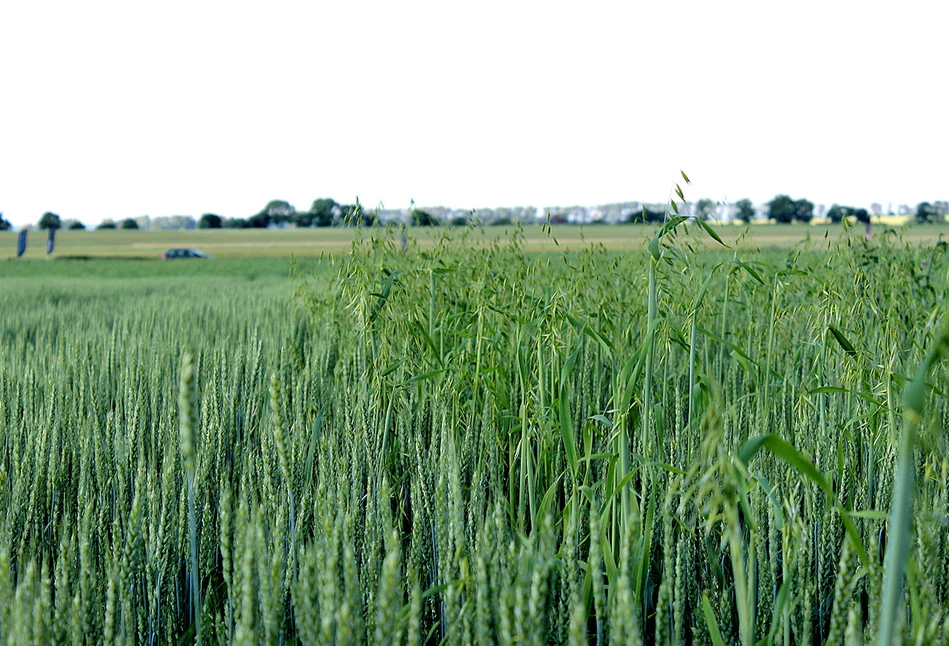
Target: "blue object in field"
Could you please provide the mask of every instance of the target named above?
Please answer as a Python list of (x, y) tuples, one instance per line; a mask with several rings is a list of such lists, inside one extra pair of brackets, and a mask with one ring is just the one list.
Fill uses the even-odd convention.
[(48, 231), (47, 248), (47, 254), (53, 253), (55, 242), (55, 235), (56, 229), (51, 227)]
[(21, 256), (25, 253), (27, 240), (27, 229), (24, 228), (19, 232), (17, 246), (17, 257)]

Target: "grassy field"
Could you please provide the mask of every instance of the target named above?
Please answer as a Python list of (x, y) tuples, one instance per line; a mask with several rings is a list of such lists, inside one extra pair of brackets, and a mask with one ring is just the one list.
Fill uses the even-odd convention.
[[(328, 228), (321, 229), (246, 230), (102, 231), (59, 231), (57, 237), (56, 250), (51, 258), (74, 257), (101, 257), (158, 259), (165, 250), (178, 247), (198, 248), (219, 258), (234, 258), (318, 257), (322, 255), (348, 253), (355, 235), (367, 235), (365, 230)], [(640, 250), (655, 232), (655, 227), (638, 225), (594, 226), (555, 226), (549, 235), (536, 225), (523, 228), (525, 250), (537, 252), (577, 251), (598, 244), (611, 251)], [(729, 245), (742, 236), (747, 246), (772, 247), (790, 247), (807, 239), (835, 241), (848, 234), (842, 226), (772, 225), (739, 226), (730, 225), (718, 227), (722, 237)], [(933, 242), (949, 228), (937, 224), (894, 228), (877, 227), (876, 236), (895, 235), (913, 243)], [(462, 228), (411, 228), (409, 233), (414, 243), (424, 249), (429, 249), (446, 234), (452, 237), (460, 237)], [(471, 234), (472, 238), (485, 243), (495, 239), (506, 240), (513, 232), (513, 227), (481, 227)], [(31, 232), (25, 259), (45, 259), (45, 232)], [(16, 233), (0, 232), (0, 258), (15, 257)], [(394, 227), (388, 230), (376, 230), (375, 235), (398, 241), (400, 230)]]
[[(931, 231), (923, 241), (835, 236), (765, 242), (763, 233), (724, 250), (697, 229), (671, 231), (637, 254), (651, 230), (631, 227), (553, 228), (559, 248), (538, 229), (498, 238), (492, 229), (415, 243), (403, 254), (397, 234), (351, 241), (349, 231), (335, 231), (340, 252), (306, 258), (294, 237), (322, 231), (116, 233), (63, 233), (61, 252), (92, 256), (98, 236), (112, 236), (111, 257), (143, 244), (198, 246), (219, 255), (214, 262), (101, 259), (2, 263), (0, 278), (0, 643), (626, 644), (723, 644), (900, 643), (949, 644), (949, 450), (949, 370), (938, 358), (949, 353), (949, 259)], [(590, 243), (599, 231), (620, 247)]]

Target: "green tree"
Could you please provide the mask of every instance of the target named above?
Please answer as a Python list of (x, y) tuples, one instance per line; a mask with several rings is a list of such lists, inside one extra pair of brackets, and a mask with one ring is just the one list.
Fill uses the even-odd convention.
[(86, 228), (84, 224), (81, 221), (75, 220), (69, 224), (67, 228), (70, 230), (85, 230)]
[(783, 194), (777, 196), (768, 203), (769, 217), (779, 223), (789, 223), (793, 221), (796, 213), (796, 208), (795, 201), (788, 196)]
[(318, 198), (312, 204), (309, 214), (311, 223), (306, 226), (328, 227), (332, 225), (336, 216), (340, 211), (340, 207), (333, 199), (327, 198)]
[(808, 223), (812, 220), (814, 207), (813, 203), (805, 199), (802, 199), (794, 201), (794, 214), (793, 219), (799, 222)]
[(247, 220), (251, 228), (267, 228), (271, 222), (270, 216), (264, 212), (262, 212), (252, 216)]
[(700, 198), (695, 205), (695, 215), (704, 219), (708, 219), (714, 212), (716, 204), (713, 200), (706, 198)]
[(278, 224), (283, 224), (291, 222), (296, 212), (295, 208), (288, 202), (284, 200), (271, 200), (262, 212), (268, 215), (271, 223)]
[(96, 230), (112, 230), (116, 229), (116, 224), (110, 219), (105, 219), (96, 226)]
[(294, 225), (299, 228), (310, 228), (313, 224), (313, 214), (308, 211), (300, 212), (295, 213), (293, 220)]
[(123, 230), (139, 230), (139, 225), (135, 220), (131, 218), (125, 218), (119, 223), (119, 228)]
[(223, 220), (218, 214), (207, 213), (202, 215), (198, 223), (198, 228), (203, 229), (218, 229), (222, 228)]
[(827, 212), (828, 219), (833, 223), (839, 223), (845, 218), (852, 217), (861, 223), (866, 223), (870, 221), (870, 214), (866, 209), (834, 204)]
[(361, 221), (362, 226), (366, 227), (370, 227), (374, 226), (379, 223), (378, 214), (378, 210), (360, 210), (360, 214), (359, 217)]
[(844, 218), (853, 214), (854, 208), (850, 207), (833, 204), (827, 213), (828, 219), (833, 223), (840, 223)]
[(753, 204), (750, 199), (745, 198), (740, 200), (735, 204), (738, 209), (738, 212), (736, 216), (737, 219), (745, 223), (750, 223), (755, 216), (755, 209)]
[(38, 225), (41, 230), (54, 229), (59, 229), (61, 226), (61, 219), (57, 214), (50, 212), (45, 212), (40, 219)]
[(439, 220), (426, 211), (419, 209), (412, 209), (410, 216), (410, 222), (412, 226), (437, 226), (440, 224)]
[(6, 220), (2, 217), (2, 213), (0, 213), (0, 231), (10, 230), (9, 229), (13, 226), (10, 222)]
[(248, 219), (242, 218), (227, 218), (223, 224), (224, 228), (242, 229), (251, 228), (251, 224)]
[(296, 212), (293, 206), (284, 200), (272, 200), (258, 213), (252, 216), (248, 220), (252, 228), (266, 228), (272, 224), (283, 224), (293, 221)]
[(916, 221), (922, 223), (933, 222), (937, 220), (939, 214), (937, 209), (931, 204), (925, 201), (918, 204), (916, 208)]

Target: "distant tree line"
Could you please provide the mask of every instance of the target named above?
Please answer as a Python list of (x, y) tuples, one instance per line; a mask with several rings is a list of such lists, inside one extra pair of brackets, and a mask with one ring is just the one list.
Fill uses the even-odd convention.
[(198, 227), (204, 229), (227, 228), (267, 228), (273, 226), (295, 226), (300, 228), (337, 226), (372, 225), (376, 215), (362, 210), (358, 203), (354, 205), (340, 204), (329, 198), (315, 199), (308, 211), (299, 211), (285, 200), (272, 200), (259, 212), (247, 218), (223, 218), (218, 215), (209, 213), (202, 215), (198, 222)]
[[(85, 230), (86, 226), (81, 221), (75, 220), (68, 220), (64, 222), (59, 215), (52, 212), (45, 212), (41, 217), (37, 225), (40, 230), (58, 229), (65, 228), (69, 230)], [(96, 230), (121, 229), (131, 230), (140, 229), (138, 224), (133, 218), (126, 218), (120, 221), (118, 225), (111, 219), (105, 219), (96, 226)]]
[[(806, 199), (793, 199), (788, 195), (780, 194), (767, 203), (767, 216), (778, 224), (797, 223), (810, 223), (814, 217), (814, 204)], [(949, 213), (949, 202), (939, 201), (934, 203), (922, 202), (916, 207), (915, 218), (918, 223), (942, 222)], [(852, 218), (862, 223), (870, 223), (871, 217), (867, 209), (833, 204), (825, 216), (833, 223), (838, 223), (845, 218)], [(666, 210), (654, 210), (645, 205), (640, 212), (632, 214), (626, 221), (633, 223), (661, 223), (667, 218)], [(746, 223), (750, 222), (755, 218), (756, 210), (751, 200), (746, 198), (734, 203), (736, 219)], [(697, 217), (708, 218), (714, 215), (716, 204), (711, 200), (703, 198), (695, 202), (692, 214)]]
[[(626, 221), (630, 223), (661, 223), (667, 218), (667, 211), (663, 209), (657, 210), (644, 205), (640, 212), (631, 214)], [(746, 223), (751, 222), (755, 216), (755, 208), (753, 203), (750, 199), (744, 198), (735, 203), (737, 210), (736, 219)], [(716, 203), (710, 199), (704, 198), (695, 202), (694, 215), (707, 219), (713, 215)]]
[(846, 206), (842, 206), (835, 204), (828, 211), (827, 216), (830, 221), (837, 224), (847, 217), (854, 217), (858, 222), (865, 223), (870, 222), (870, 216), (867, 210), (862, 208), (857, 208)]
[[(356, 204), (341, 204), (330, 198), (320, 198), (313, 201), (308, 211), (300, 211), (284, 200), (272, 200), (259, 212), (248, 217), (226, 218), (213, 213), (204, 213), (197, 222), (190, 216), (164, 216), (150, 220), (146, 217), (136, 219), (126, 218), (117, 222), (107, 218), (95, 226), (97, 230), (121, 229), (134, 230), (141, 226), (154, 229), (192, 228), (211, 229), (231, 228), (236, 229), (287, 227), (373, 226), (378, 220), (378, 212), (362, 209), (357, 200)], [(428, 211), (414, 207), (414, 202), (408, 213), (408, 222), (411, 226), (426, 227), (442, 225), (466, 226), (472, 218), (494, 225), (511, 225), (513, 219), (504, 216), (504, 209), (492, 218), (490, 209), (485, 213), (472, 211), (468, 216), (437, 217)], [(793, 199), (786, 194), (776, 196), (766, 204), (768, 218), (780, 224), (796, 222), (809, 223), (814, 217), (814, 204), (806, 199)], [(920, 223), (941, 222), (949, 215), (949, 201), (920, 202), (915, 209), (915, 220)], [(869, 224), (871, 216), (865, 208), (833, 204), (825, 215), (833, 224), (849, 218)], [(57, 213), (45, 212), (37, 224), (39, 230), (58, 229), (83, 230), (87, 227), (78, 220), (62, 220)], [(632, 223), (661, 223), (669, 216), (665, 208), (643, 205), (641, 209), (629, 215), (625, 221)], [(742, 222), (749, 223), (756, 218), (756, 207), (750, 199), (744, 198), (731, 205), (734, 218)], [(718, 203), (704, 197), (694, 203), (690, 214), (703, 218), (713, 218)], [(559, 212), (548, 215), (550, 224), (567, 224), (567, 213)], [(0, 215), (0, 231), (12, 229), (12, 225)]]

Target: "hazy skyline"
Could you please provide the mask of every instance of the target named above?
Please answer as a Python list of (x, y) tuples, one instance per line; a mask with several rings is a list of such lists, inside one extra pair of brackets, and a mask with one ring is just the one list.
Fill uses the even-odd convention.
[(304, 210), (318, 197), (398, 209), (416, 203), (460, 208), (589, 205), (635, 200), (664, 201), (683, 168), (693, 180), (688, 199), (767, 201), (778, 192), (824, 204), (896, 204), (949, 199), (944, 68), (949, 55), (944, 34), (949, 8), (944, 2), (799, 2), (792, 5), (755, 2), (484, 2), (473, 5), (432, 2), (273, 2), (256, 8), (225, 2), (122, 3), (6, 2), (0, 11), (0, 212), (15, 225), (34, 223), (47, 210), (92, 224), (106, 218), (212, 213), (244, 218), (278, 198)]

